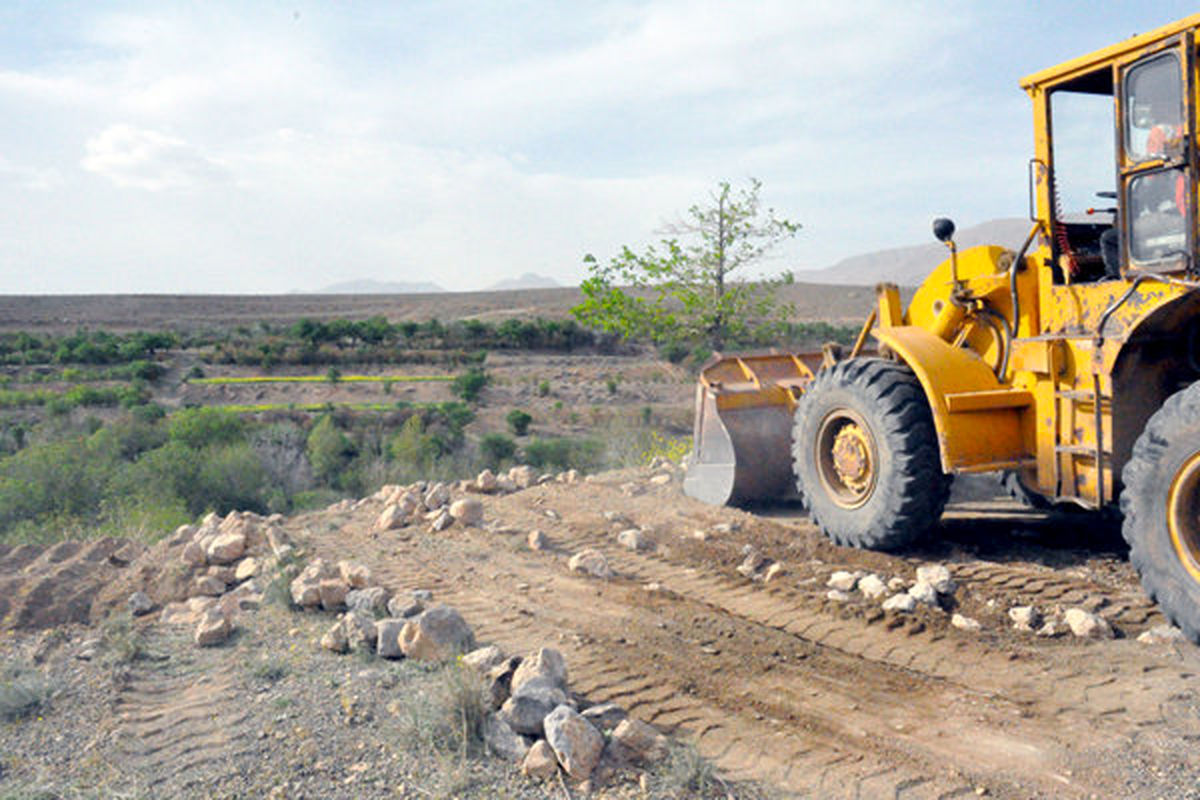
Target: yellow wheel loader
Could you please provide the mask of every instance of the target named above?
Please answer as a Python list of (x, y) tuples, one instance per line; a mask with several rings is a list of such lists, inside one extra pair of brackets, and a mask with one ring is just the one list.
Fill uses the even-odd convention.
[(1200, 642), (1200, 266), (1198, 252), (1197, 106), (1200, 93), (1196, 15), (1025, 78), (1021, 83), (1033, 103), (1035, 149), (1029, 167), (1031, 230), (1017, 252), (990, 245), (957, 252), (950, 220), (935, 220), (934, 235), (948, 246), (948, 259), (929, 274), (904, 307), (896, 285), (878, 285), (876, 303), (852, 348), (827, 347), (821, 352), (718, 356), (703, 369), (697, 389), (694, 450), (689, 459), (684, 491), (706, 502), (744, 504), (801, 494), (820, 528), (839, 544), (872, 548), (897, 548), (932, 529), (943, 511), (955, 473), (998, 472), (1017, 494), (1044, 506), (1063, 504), (1096, 510), (1119, 505), (1133, 562), (1149, 595), (1190, 638)]

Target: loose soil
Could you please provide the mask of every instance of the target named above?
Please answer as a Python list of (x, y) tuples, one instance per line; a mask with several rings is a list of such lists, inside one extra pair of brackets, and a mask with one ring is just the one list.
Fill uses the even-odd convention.
[[(1145, 645), (1135, 636), (1164, 621), (1139, 588), (1116, 531), (1087, 516), (1033, 513), (979, 489), (960, 494), (928, 545), (897, 555), (848, 550), (828, 543), (794, 507), (741, 510), (708, 507), (681, 495), (678, 484), (651, 485), (649, 470), (625, 470), (575, 484), (551, 483), (485, 501), (485, 526), (430, 533), (416, 526), (382, 534), (371, 530), (379, 505), (294, 516), (284, 527), (313, 556), (362, 561), (392, 591), (423, 588), (460, 610), (482, 639), (516, 653), (549, 644), (567, 655), (572, 688), (593, 702), (612, 701), (698, 747), (728, 778), (760, 780), (784, 797), (1200, 798), (1200, 770), (1193, 753), (1200, 736), (1199, 650), (1191, 644)], [(0, 789), (54, 779), (58, 786), (101, 785), (116, 764), (123, 781), (152, 797), (261, 796), (281, 785), (293, 796), (379, 796), (403, 783), (400, 796), (426, 796), (438, 772), (406, 752), (387, 703), (419, 691), (412, 665), (382, 665), (317, 652), (315, 640), (332, 621), (328, 614), (291, 614), (270, 607), (243, 618), (241, 631), (228, 646), (198, 652), (185, 638), (152, 622), (147, 631), (156, 660), (137, 661), (106, 693), (85, 688), (103, 682), (98, 667), (69, 657), (88, 630), (60, 626), (61, 634), (14, 632), (3, 641), (5, 659), (29, 659), (42, 647), (42, 670), (57, 671), (65, 692), (38, 718), (9, 723), (0, 730)], [(946, 562), (959, 584), (953, 608), (984, 623), (980, 633), (953, 629), (946, 609), (895, 616), (864, 600), (828, 601), (825, 582), (834, 569), (862, 570), (911, 579), (917, 565)], [(1010, 629), (1006, 609), (1017, 604), (1092, 608), (1111, 622), (1121, 638), (1101, 641), (1038, 637)], [(439, 789), (446, 797), (545, 797), (548, 790), (479, 764), (460, 774), (467, 788)], [(586, 546), (604, 551), (618, 576), (599, 581), (567, 572), (566, 558)], [(784, 564), (785, 574), (767, 585), (736, 573), (747, 545)], [(136, 572), (149, 559), (166, 557), (152, 550), (125, 569), (106, 560), (94, 569), (123, 569), (133, 583), (150, 577), (159, 602), (172, 590), (168, 575)], [(644, 527), (655, 545), (635, 553), (618, 545), (614, 534), (631, 525)], [(0, 564), (15, 595), (29, 566), (3, 557)], [(256, 665), (275, 657), (287, 663), (286, 675), (267, 682)], [(532, 528), (546, 533), (552, 548), (534, 553), (524, 543)], [(72, 594), (66, 586), (45, 600), (51, 606)], [(58, 563), (84, 563), (83, 547)], [(128, 587), (115, 578), (107, 601)], [(610, 523), (604, 511), (619, 511), (628, 519)], [(4, 627), (22, 627), (10, 610)], [(629, 783), (600, 791), (634, 792)], [(353, 723), (355, 707), (369, 715)]]

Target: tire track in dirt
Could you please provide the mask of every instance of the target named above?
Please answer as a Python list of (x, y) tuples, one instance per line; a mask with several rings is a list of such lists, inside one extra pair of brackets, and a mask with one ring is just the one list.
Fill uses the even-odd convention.
[(206, 780), (212, 769), (252, 749), (247, 723), (251, 709), (230, 701), (237, 683), (229, 665), (218, 662), (184, 669), (153, 661), (139, 661), (132, 665), (115, 703), (114, 714), (119, 721), (114, 736), (115, 751), (121, 767), (150, 797), (171, 797)]

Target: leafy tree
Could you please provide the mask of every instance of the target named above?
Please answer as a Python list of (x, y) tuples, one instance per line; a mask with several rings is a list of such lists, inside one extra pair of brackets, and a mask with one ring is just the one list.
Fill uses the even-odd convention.
[(324, 415), (313, 427), (309, 433), (307, 441), (307, 454), (314, 473), (318, 478), (331, 484), (336, 484), (341, 472), (353, 457), (355, 450), (353, 444), (336, 426), (331, 415)]
[(452, 383), (452, 392), (467, 402), (473, 402), (477, 400), (482, 391), (489, 381), (489, 376), (484, 370), (473, 368), (457, 376)]
[(484, 463), (490, 468), (494, 469), (499, 467), (503, 461), (511, 458), (516, 452), (516, 445), (514, 441), (505, 435), (497, 433), (493, 433), (484, 435), (480, 442), (480, 450)]
[(513, 434), (517, 436), (522, 436), (526, 435), (529, 426), (533, 419), (531, 415), (522, 409), (513, 409), (506, 415), (506, 421)]
[(757, 327), (776, 325), (785, 320), (791, 310), (777, 301), (775, 289), (792, 281), (791, 273), (750, 281), (733, 275), (762, 258), (770, 249), (799, 232), (800, 225), (776, 215), (773, 208), (763, 208), (759, 198), (761, 182), (752, 178), (747, 188), (735, 190), (728, 181), (719, 183), (706, 205), (692, 205), (683, 220), (662, 229), (669, 237), (637, 254), (627, 246), (605, 266), (589, 253), (584, 259), (590, 274), (580, 287), (586, 299), (571, 311), (581, 323), (629, 338), (647, 338), (659, 344), (675, 341), (704, 342), (716, 351), (728, 342), (748, 338)]
[(193, 448), (199, 448), (212, 444), (227, 444), (242, 440), (245, 428), (244, 422), (236, 415), (211, 407), (185, 408), (172, 415), (168, 428), (169, 438)]

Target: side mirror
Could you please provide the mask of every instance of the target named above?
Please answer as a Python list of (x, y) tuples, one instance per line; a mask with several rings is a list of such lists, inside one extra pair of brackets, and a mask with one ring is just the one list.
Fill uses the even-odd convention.
[(934, 235), (939, 241), (946, 242), (950, 241), (955, 231), (955, 225), (952, 220), (945, 218), (936, 218), (932, 224), (932, 230)]

